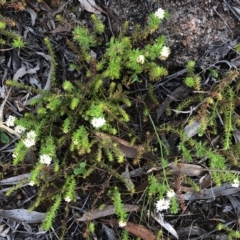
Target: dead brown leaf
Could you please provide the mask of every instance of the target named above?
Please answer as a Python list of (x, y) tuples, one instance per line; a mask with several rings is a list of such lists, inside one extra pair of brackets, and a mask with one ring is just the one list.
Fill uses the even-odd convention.
[(171, 224), (170, 224), (164, 220), (164, 215), (160, 213), (156, 214), (158, 215), (151, 213), (151, 216), (163, 227), (170, 233), (178, 239), (179, 239), (178, 235), (176, 231)]
[(154, 234), (145, 227), (141, 225), (130, 222), (128, 222), (126, 226), (122, 227), (126, 230), (132, 234), (137, 237), (139, 237), (144, 240), (154, 240), (155, 238)]
[(204, 172), (208, 171), (208, 170), (198, 165), (194, 164), (184, 164), (184, 163), (179, 166), (177, 164), (173, 163), (172, 163), (168, 166), (171, 168), (173, 173), (178, 173), (188, 176), (198, 176), (202, 174)]
[(240, 187), (235, 187), (237, 188), (232, 187), (230, 183), (225, 183), (220, 186), (216, 186), (211, 188), (202, 190), (199, 192), (188, 192), (186, 193), (181, 195), (181, 196), (184, 200), (191, 201), (198, 199), (205, 200), (210, 199), (214, 199), (219, 196), (228, 196), (240, 191)]
[(189, 88), (183, 85), (181, 85), (173, 91), (171, 95), (169, 95), (165, 101), (158, 107), (157, 112), (157, 121), (158, 121), (168, 107), (170, 106), (171, 102), (176, 101), (179, 99), (180, 99), (187, 96), (192, 90)]
[[(179, 165), (173, 162), (169, 164), (168, 165), (168, 166), (171, 170), (172, 173), (177, 174), (175, 173), (182, 174), (188, 176), (197, 176), (202, 175), (203, 172), (208, 172), (208, 169), (204, 168), (199, 165), (193, 164), (188, 164), (182, 163)], [(162, 167), (153, 167), (148, 170), (147, 173), (148, 174), (154, 171), (158, 171), (162, 169)]]
[(98, 6), (96, 4), (94, 0), (79, 0), (80, 3), (83, 8), (88, 11), (96, 14), (101, 14), (101, 12), (105, 13), (105, 14), (107, 13)]
[[(155, 238), (154, 234), (145, 227), (141, 225), (130, 222), (128, 222), (123, 228), (125, 229), (133, 235), (137, 237), (139, 237), (144, 240), (154, 240)], [(110, 227), (115, 227), (115, 228), (119, 227), (119, 221), (117, 219), (113, 218), (107, 220), (105, 219), (99, 221), (105, 224), (112, 226)]]
[[(139, 237), (144, 240), (154, 240), (155, 238), (155, 237), (151, 231), (150, 231), (145, 227), (141, 225), (130, 222), (129, 222), (125, 225), (127, 226), (121, 227), (123, 228), (129, 232), (133, 235), (137, 237)], [(116, 228), (119, 227), (119, 222), (116, 218), (113, 218), (109, 219), (104, 219), (99, 222), (101, 222), (105, 224), (109, 225)]]
[(29, 223), (37, 223), (42, 222), (46, 215), (47, 214), (35, 211), (31, 211), (31, 212), (26, 209), (20, 209), (4, 210), (0, 209), (0, 217), (1, 217), (13, 220), (13, 221)]
[(36, 0), (27, 0), (27, 3), (33, 8), (37, 11), (43, 10), (46, 11), (52, 11), (51, 7), (44, 1), (43, 0), (40, 2), (39, 2)]
[(117, 143), (118, 145), (119, 150), (122, 152), (125, 157), (131, 158), (135, 158), (138, 152), (142, 147), (141, 145), (135, 146), (137, 145), (132, 145), (128, 142), (120, 138), (107, 134), (100, 132), (96, 132), (96, 135), (100, 138), (104, 140), (108, 140), (112, 142)]
[[(114, 206), (115, 205), (108, 205), (110, 206), (106, 206), (103, 210), (95, 209), (91, 211), (84, 214), (81, 218), (77, 218), (76, 220), (81, 221), (91, 221), (91, 220), (107, 216), (111, 215), (115, 213)], [(139, 210), (139, 206), (137, 205), (124, 204), (124, 210), (127, 212), (137, 211)]]
[(54, 34), (64, 32), (71, 31), (71, 29), (70, 25), (64, 25), (66, 26), (60, 25), (58, 25), (57, 28), (54, 29), (54, 30), (47, 32), (50, 33)]
[(200, 184), (201, 189), (205, 189), (211, 185), (212, 183), (212, 179), (210, 174), (208, 173), (206, 174), (200, 178), (199, 182)]
[(41, 2), (39, 2), (39, 7), (41, 10), (48, 11), (52, 11), (51, 7), (45, 2), (41, 0)]
[[(119, 149), (123, 154), (125, 157), (130, 158), (135, 158), (139, 152), (143, 151), (144, 147), (143, 145), (131, 145), (131, 143), (123, 139), (107, 134), (100, 132), (96, 132), (95, 135), (104, 140), (108, 140), (109, 141), (117, 144)], [(154, 160), (155, 160), (155, 156), (150, 152), (144, 152), (142, 155), (142, 157), (147, 159)]]

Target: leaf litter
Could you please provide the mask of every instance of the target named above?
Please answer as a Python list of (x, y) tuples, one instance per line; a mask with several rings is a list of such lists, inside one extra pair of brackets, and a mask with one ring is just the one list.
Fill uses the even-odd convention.
[[(107, 216), (112, 215), (113, 215), (115, 211), (114, 209), (114, 205), (109, 205), (105, 207), (104, 208), (103, 210), (97, 209), (91, 211), (83, 214), (83, 216), (79, 218), (76, 218), (77, 221), (83, 221), (83, 222), (87, 221), (91, 221), (91, 220)], [(139, 206), (137, 205), (124, 204), (123, 207), (126, 212), (138, 211), (139, 210)]]
[[(239, 188), (234, 188), (229, 184), (224, 184), (221, 186), (211, 186), (211, 173), (207, 168), (203, 167), (199, 164), (181, 163), (180, 169), (177, 164), (173, 162), (168, 167), (172, 175), (184, 175), (193, 178), (200, 185), (202, 185), (201, 190), (197, 192), (187, 186), (183, 186), (181, 196), (185, 201), (189, 201), (189, 214), (198, 211), (196, 205), (208, 207), (212, 204), (218, 209), (220, 204), (222, 210), (227, 205), (219, 201), (228, 199), (236, 215), (239, 216), (240, 207), (239, 200)], [(29, 23), (29, 32), (24, 33), (27, 39), (31, 34), (41, 36), (44, 32), (55, 36), (54, 40), (60, 43), (62, 39), (59, 33), (68, 32), (67, 26), (58, 25), (55, 29), (55, 23), (53, 19), (48, 20), (46, 16), (50, 17), (66, 10), (70, 1), (63, 4), (57, 9), (43, 1), (26, 0), (29, 4), (25, 11), (29, 14), (30, 18)], [(179, 224), (174, 224), (179, 220), (172, 220), (172, 216), (165, 215), (165, 221), (162, 216), (158, 216), (153, 214), (151, 220), (157, 220), (151, 227), (144, 218), (144, 225), (133, 223), (131, 219), (124, 228), (137, 237), (144, 239), (155, 239), (155, 234), (150, 230), (160, 226), (166, 229), (168, 233), (177, 238), (189, 236), (203, 236), (207, 238), (213, 231), (194, 226), (189, 226), (187, 221), (181, 220), (185, 225), (179, 229)], [(35, 61), (36, 65), (24, 65), (29, 62), (15, 55), (11, 56), (6, 55), (8, 60), (7, 67), (12, 70), (12, 76), (8, 73), (1, 77), (5, 80), (7, 75), (17, 81), (25, 81), (29, 75), (40, 74), (44, 61), (47, 61), (49, 66), (46, 81), (41, 82), (38, 86), (45, 90), (49, 90), (51, 87), (50, 77), (52, 72), (51, 59), (42, 49), (39, 48), (34, 52), (42, 58), (40, 61)], [(46, 213), (35, 211), (29, 212), (26, 205), (22, 205), (25, 209), (16, 209), (13, 205), (11, 210), (0, 209), (0, 217), (14, 222), (23, 223), (27, 232), (31, 232), (31, 228), (29, 224), (40, 223), (44, 217)], [(153, 174), (158, 174), (161, 170), (161, 166), (154, 166), (148, 165), (149, 161), (156, 161), (156, 156), (151, 152), (143, 152), (143, 161), (146, 165), (140, 164), (139, 169), (134, 167), (131, 171), (128, 164), (122, 173), (124, 177), (130, 181), (133, 186), (144, 182), (144, 175)], [(86, 207), (88, 199), (81, 195), (81, 201), (77, 201), (78, 205), (84, 199), (86, 203), (78, 210), (86, 213), (72, 221), (79, 221), (83, 222), (92, 220), (101, 222), (109, 216), (112, 220), (109, 228), (103, 227), (108, 234), (109, 239), (115, 239), (111, 227), (118, 227), (118, 221), (111, 217), (114, 213), (114, 207), (110, 204), (101, 211), (98, 209), (88, 211)], [(99, 133), (98, 137), (104, 138), (116, 143), (119, 149), (126, 158), (133, 159), (143, 149), (143, 145), (132, 145), (122, 138), (101, 133)], [(160, 121), (164, 118), (166, 110), (173, 104), (191, 93), (191, 90), (180, 86), (170, 93), (168, 97), (158, 106), (157, 113), (157, 120)], [(108, 15), (108, 13), (93, 0), (78, 0), (82, 8), (91, 13)], [(15, 177), (10, 177), (4, 176), (4, 180), (0, 180), (1, 192), (5, 192), (5, 186), (17, 184), (29, 179), (29, 172)], [(1, 95), (4, 99), (1, 108), (1, 120), (3, 121), (6, 110), (6, 106), (10, 106), (11, 98), (9, 95), (11, 91), (1, 87), (2, 90)], [(200, 126), (199, 122), (193, 122), (193, 125), (186, 126), (185, 132), (189, 138), (196, 135)], [(125, 210), (130, 213), (140, 212), (140, 205), (132, 204), (124, 204)], [(0, 225), (0, 233), (1, 237), (7, 237), (12, 232), (11, 228), (4, 224)], [(20, 190), (21, 194), (28, 200), (27, 192), (34, 196), (33, 188), (29, 188), (26, 183)], [(238, 16), (238, 7), (230, 5), (228, 0), (222, 0), (236, 16)], [(52, 21), (51, 28), (44, 26), (40, 26), (39, 21)], [(236, 127), (234, 130), (235, 143), (239, 143), (239, 131)], [(31, 100), (42, 95), (38, 95), (27, 100), (26, 105), (30, 104)], [(184, 214), (180, 214), (176, 217), (184, 219)], [(32, 78), (31, 83), (36, 84), (37, 80)], [(7, 202), (10, 198), (4, 197), (3, 202)], [(30, 40), (37, 42), (37, 37)], [(216, 227), (210, 222), (209, 226)], [(173, 80), (177, 78), (176, 74), (172, 79)], [(214, 210), (208, 209), (213, 214)], [(14, 132), (8, 132), (14, 136)], [(16, 201), (15, 205), (21, 204)], [(220, 215), (221, 211), (215, 213)], [(170, 79), (166, 77), (166, 82)], [(1, 208), (5, 207), (2, 203)], [(181, 43), (185, 43), (183, 39)], [(16, 229), (18, 225), (15, 223)], [(4, 126), (5, 130), (8, 131)]]

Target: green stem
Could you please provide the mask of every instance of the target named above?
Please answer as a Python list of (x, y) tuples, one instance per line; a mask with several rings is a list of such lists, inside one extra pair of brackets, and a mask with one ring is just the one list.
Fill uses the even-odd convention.
[(164, 165), (166, 165), (163, 161), (164, 157), (163, 156), (163, 144), (159, 136), (155, 125), (150, 114), (148, 114), (150, 120), (154, 129), (154, 131), (156, 135), (159, 145), (160, 149), (161, 161), (163, 171), (164, 179), (166, 182), (169, 187), (169, 185), (167, 179), (166, 166)]

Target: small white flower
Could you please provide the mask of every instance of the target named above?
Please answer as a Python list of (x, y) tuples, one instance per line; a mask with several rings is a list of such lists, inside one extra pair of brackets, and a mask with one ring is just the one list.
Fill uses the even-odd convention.
[(235, 187), (239, 187), (239, 183), (240, 183), (238, 179), (234, 179), (232, 184), (231, 185), (231, 186), (237, 188)]
[(160, 59), (164, 60), (169, 56), (170, 52), (170, 48), (165, 46), (164, 45), (160, 53)]
[(14, 129), (16, 133), (21, 134), (25, 132), (26, 128), (22, 126), (19, 125), (14, 128), (16, 129)]
[(35, 131), (31, 131), (27, 133), (27, 137), (24, 139), (23, 140), (24, 145), (29, 148), (34, 145), (35, 145), (35, 141), (36, 135)]
[(68, 196), (66, 196), (64, 200), (67, 202), (70, 202), (71, 200), (72, 199)]
[(30, 139), (34, 139), (35, 141), (36, 135), (35, 131), (31, 130), (33, 131), (28, 132), (27, 134), (27, 138)]
[(106, 122), (107, 121), (103, 118), (105, 117), (101, 117), (97, 118), (95, 117), (91, 120), (91, 123), (95, 128), (99, 128), (103, 126)]
[(127, 223), (122, 221), (119, 221), (119, 227), (123, 227), (127, 225)]
[(74, 145), (78, 145), (80, 143), (75, 139), (74, 138), (73, 143)]
[(13, 153), (12, 156), (14, 158), (16, 158), (18, 154), (16, 153), (17, 154)]
[(164, 10), (161, 8), (160, 8), (153, 14), (160, 19), (163, 19), (164, 18), (165, 10)]
[(143, 64), (145, 59), (144, 56), (145, 55), (139, 55), (137, 59), (137, 62), (141, 64)]
[(35, 184), (35, 182), (34, 181), (30, 181), (29, 184), (30, 186), (34, 186)]
[(40, 156), (40, 162), (43, 164), (50, 165), (52, 160), (52, 157), (48, 156), (50, 155), (44, 154)]
[(16, 117), (10, 115), (6, 121), (5, 124), (9, 127), (14, 126), (14, 122), (16, 118)]
[(35, 139), (31, 139), (27, 138), (22, 140), (25, 146), (28, 148), (33, 147), (31, 146), (35, 145)]
[(170, 200), (166, 199), (161, 199), (157, 201), (156, 205), (156, 209), (157, 211), (161, 211), (169, 209), (170, 205)]
[(175, 196), (175, 192), (171, 189), (172, 190), (167, 191), (167, 197), (170, 198), (174, 197)]

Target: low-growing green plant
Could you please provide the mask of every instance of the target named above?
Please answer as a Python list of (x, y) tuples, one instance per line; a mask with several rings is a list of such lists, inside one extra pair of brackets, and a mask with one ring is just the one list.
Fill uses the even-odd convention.
[[(39, 193), (31, 210), (37, 207), (43, 201), (48, 200), (52, 202), (42, 226), (46, 230), (50, 229), (62, 200), (67, 202), (76, 200), (75, 188), (77, 181), (90, 175), (97, 167), (103, 169), (124, 183), (132, 195), (135, 188), (120, 174), (115, 169), (114, 165), (121, 165), (127, 160), (116, 142), (111, 141), (111, 136), (116, 135), (120, 136), (127, 130), (134, 138), (135, 133), (127, 124), (130, 120), (131, 116), (128, 112), (131, 106), (131, 101), (125, 88), (129, 89), (135, 80), (141, 81), (141, 74), (149, 75), (150, 81), (159, 81), (162, 77), (167, 75), (167, 70), (156, 62), (160, 59), (165, 60), (171, 52), (166, 45), (164, 35), (148, 41), (143, 45), (138, 42), (151, 36), (157, 29), (161, 21), (167, 14), (163, 10), (159, 13), (151, 14), (145, 28), (136, 27), (139, 33), (133, 32), (132, 36), (127, 34), (129, 25), (125, 23), (118, 37), (111, 37), (100, 60), (91, 55), (91, 49), (97, 47), (103, 40), (104, 25), (95, 15), (91, 16), (94, 31), (79, 25), (74, 28), (72, 40), (67, 40), (68, 45), (79, 57), (78, 61), (74, 63), (74, 67), (82, 72), (82, 80), (65, 80), (60, 87), (57, 78), (57, 62), (54, 49), (49, 38), (44, 38), (50, 57), (49, 90), (41, 90), (30, 87), (16, 81), (10, 81), (6, 82), (14, 87), (27, 89), (38, 94), (31, 102), (31, 106), (36, 106), (37, 113), (26, 112), (23, 117), (16, 120), (15, 124), (23, 129), (20, 140), (15, 147), (13, 163), (17, 165), (24, 161), (26, 154), (30, 151), (35, 151), (39, 158), (33, 167), (29, 184), (39, 186)], [(115, 211), (120, 223), (125, 223), (128, 218), (121, 201), (121, 195), (116, 187), (109, 191), (115, 206)], [(64, 183), (59, 186), (58, 179), (62, 179)], [(21, 42), (14, 45), (20, 47)], [(20, 38), (14, 38), (17, 42)], [(62, 21), (65, 19), (57, 18)]]
[[(164, 10), (160, 9), (155, 13), (151, 14), (145, 27), (135, 26), (130, 33), (128, 23), (124, 23), (118, 36), (110, 38), (109, 42), (104, 42), (104, 25), (95, 15), (91, 15), (92, 29), (80, 25), (75, 27), (72, 33), (73, 37), (67, 40), (67, 46), (78, 55), (78, 59), (69, 65), (72, 70), (79, 70), (82, 74), (80, 79), (67, 79), (63, 82), (58, 82), (58, 66), (55, 50), (49, 38), (43, 39), (49, 54), (50, 71), (46, 89), (40, 90), (16, 81), (7, 81), (8, 85), (18, 88), (24, 88), (38, 95), (31, 100), (31, 105), (36, 107), (36, 112), (27, 112), (14, 122), (22, 131), (18, 133), (22, 137), (15, 146), (13, 164), (17, 166), (22, 163), (29, 152), (34, 151), (37, 155), (37, 160), (32, 167), (29, 185), (39, 187), (39, 193), (30, 209), (32, 210), (39, 206), (41, 202), (47, 201), (51, 203), (41, 227), (47, 230), (52, 227), (53, 221), (63, 200), (68, 203), (77, 199), (76, 184), (89, 176), (97, 169), (101, 169), (124, 184), (129, 195), (135, 193), (134, 185), (118, 172), (118, 167), (123, 167), (126, 161), (126, 155), (120, 146), (120, 142), (112, 140), (114, 135), (123, 136), (131, 143), (137, 138), (136, 132), (128, 125), (132, 118), (132, 100), (128, 91), (136, 82), (140, 83), (145, 75), (149, 80), (148, 95), (155, 106), (159, 102), (154, 92), (153, 81), (159, 81), (169, 73), (161, 64), (170, 54), (170, 50), (167, 46), (165, 36), (159, 36), (154, 39), (154, 34), (167, 14)], [(191, 162), (195, 158), (207, 158), (209, 162), (209, 168), (216, 170), (211, 173), (215, 183), (219, 184), (236, 179), (236, 175), (228, 171), (222, 175), (218, 170), (227, 169), (230, 161), (237, 165), (235, 157), (240, 152), (238, 144), (232, 145), (232, 139), (234, 128), (240, 124), (239, 116), (235, 110), (239, 104), (238, 96), (240, 84), (235, 81), (240, 73), (236, 69), (220, 76), (213, 70), (212, 77), (219, 78), (210, 90), (204, 89), (200, 75), (195, 73), (195, 61), (190, 61), (187, 65), (187, 75), (184, 81), (185, 85), (195, 90), (196, 94), (188, 97), (175, 109), (178, 115), (193, 104), (197, 105), (195, 112), (187, 122), (189, 125), (194, 122), (199, 122), (198, 138), (188, 136), (181, 126), (176, 126), (171, 123), (156, 126), (150, 115), (151, 107), (144, 103), (143, 119), (150, 122), (150, 127), (156, 137), (157, 147), (160, 153), (158, 157), (159, 161), (153, 164), (162, 166), (162, 175), (160, 179), (153, 175), (148, 176), (149, 185), (146, 192), (148, 197), (147, 204), (152, 205), (157, 197), (156, 209), (161, 212), (169, 209), (174, 215), (179, 209), (178, 197), (174, 195), (169, 183), (169, 176), (167, 171), (169, 150), (161, 139), (161, 134), (175, 133), (180, 139), (178, 147), (181, 159)], [(113, 202), (120, 224), (126, 224), (127, 218), (119, 188), (108, 185), (109, 199)], [(13, 39), (13, 47), (21, 48), (25, 46), (19, 35), (5, 29), (8, 22), (0, 18), (0, 34)], [(215, 149), (200, 138), (208, 134), (217, 135), (220, 121), (223, 121), (221, 128), (225, 133), (221, 135), (220, 144), (220, 149)], [(149, 150), (146, 143), (143, 148), (136, 157), (134, 162), (138, 164), (144, 150)], [(101, 56), (95, 56), (91, 53), (98, 47), (104, 45)], [(89, 232), (94, 231), (94, 224), (89, 222)], [(199, 190), (195, 183), (188, 179), (190, 184)], [(58, 21), (65, 22), (62, 17), (58, 15)], [(184, 203), (180, 201), (180, 207), (184, 209)], [(128, 236), (124, 231), (123, 235), (127, 240)], [(230, 148), (233, 154), (229, 157)], [(14, 189), (22, 186), (18, 185)]]
[(13, 40), (12, 45), (11, 43), (12, 47), (16, 48), (20, 48), (19, 49), (24, 47), (26, 43), (19, 37), (19, 38)]
[(217, 226), (218, 231), (223, 231), (223, 229), (226, 233), (227, 231), (227, 237), (229, 238), (226, 238), (230, 240), (235, 239), (240, 239), (240, 231), (238, 230), (234, 230), (232, 229), (228, 226), (221, 223), (220, 222)]
[[(195, 88), (197, 91), (179, 104), (175, 111), (178, 114), (187, 112), (191, 115), (186, 122), (189, 128), (194, 128), (194, 125), (198, 125), (197, 134), (198, 138), (193, 137), (189, 137), (183, 129), (183, 125), (178, 127), (164, 124), (159, 128), (159, 132), (174, 132), (179, 135), (180, 139), (179, 145), (178, 147), (184, 159), (188, 161), (192, 161), (197, 158), (206, 157), (209, 161), (210, 169), (221, 170), (226, 169), (225, 173), (216, 172), (211, 173), (215, 183), (219, 185), (224, 182), (232, 181), (238, 177), (233, 173), (227, 170), (231, 165), (240, 166), (236, 158), (239, 152), (239, 143), (232, 144), (234, 130), (239, 126), (239, 117), (237, 109), (239, 104), (239, 80), (239, 72), (236, 70), (232, 70), (220, 75), (214, 71), (213, 78), (218, 77), (218, 81), (214, 84), (210, 90), (205, 88), (199, 80), (201, 80), (194, 72), (194, 63), (189, 61), (187, 68), (188, 76), (184, 80), (185, 84), (189, 87)], [(206, 140), (206, 133), (209, 138), (213, 138), (219, 134), (219, 144), (218, 148), (213, 148)], [(186, 109), (194, 109), (190, 111), (186, 111)]]
[(194, 71), (195, 69), (195, 62), (193, 61), (189, 61), (187, 64), (186, 68), (187, 70), (187, 76), (184, 81), (184, 82), (187, 86), (195, 89), (196, 90), (200, 90), (201, 86), (201, 79), (197, 73), (196, 75)]
[(86, 162), (81, 162), (78, 167), (74, 169), (74, 174), (77, 175), (82, 174), (83, 175), (87, 172), (86, 167)]
[(12, 43), (11, 42), (12, 47), (17, 48), (21, 48), (25, 46), (25, 42), (24, 42), (19, 34), (11, 29), (13, 26), (14, 28), (16, 24), (15, 21), (7, 17), (5, 17), (0, 14), (0, 33), (2, 37), (0, 40), (0, 41), (2, 45), (6, 44), (8, 38), (10, 39)]
[(118, 189), (116, 186), (113, 190), (109, 191), (109, 193), (111, 196), (113, 200), (115, 213), (118, 216), (119, 220), (119, 225), (126, 225), (127, 219), (127, 214), (122, 203), (121, 194), (120, 194)]
[(131, 239), (129, 235), (129, 232), (125, 230), (124, 230), (122, 234), (122, 240), (130, 240)]

